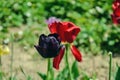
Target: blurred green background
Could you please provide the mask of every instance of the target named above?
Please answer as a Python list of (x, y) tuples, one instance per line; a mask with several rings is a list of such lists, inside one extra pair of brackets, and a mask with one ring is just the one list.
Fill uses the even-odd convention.
[[(81, 31), (77, 37), (76, 41), (74, 42), (76, 46), (80, 48), (84, 53), (91, 53), (95, 55), (98, 54), (103, 54), (107, 52), (107, 51), (111, 51), (114, 53), (119, 54), (120, 52), (120, 27), (113, 24), (111, 19), (112, 9), (112, 0), (0, 0), (0, 39), (2, 40), (6, 39), (6, 34), (9, 33), (9, 28), (19, 27), (32, 26), (32, 27), (28, 28), (21, 32), (23, 33), (22, 36), (17, 33), (15, 33), (16, 37), (16, 41), (20, 41), (24, 46), (33, 46), (38, 38), (39, 34), (36, 35), (34, 34), (35, 32), (40, 30), (41, 27), (43, 29), (48, 26), (46, 25), (45, 20), (52, 16), (55, 17), (59, 18), (63, 21), (69, 21), (73, 22), (81, 28)], [(37, 27), (34, 27), (36, 25), (37, 23)]]

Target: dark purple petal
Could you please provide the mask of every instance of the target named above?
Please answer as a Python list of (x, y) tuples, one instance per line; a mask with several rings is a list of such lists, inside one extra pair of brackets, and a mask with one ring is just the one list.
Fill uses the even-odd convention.
[(38, 45), (36, 46), (35, 44), (34, 46), (41, 56), (45, 58), (47, 57), (46, 51), (47, 50), (42, 48)]
[(41, 56), (45, 58), (51, 58), (57, 56), (59, 52), (61, 47), (60, 42), (61, 41), (57, 38), (60, 37), (56, 34), (51, 34), (47, 36), (43, 34), (41, 36), (40, 34), (39, 41), (39, 42), (37, 46), (35, 46), (35, 47)]
[(61, 42), (60, 38), (58, 34), (54, 33), (55, 34), (50, 34), (47, 36), (54, 36), (60, 44)]

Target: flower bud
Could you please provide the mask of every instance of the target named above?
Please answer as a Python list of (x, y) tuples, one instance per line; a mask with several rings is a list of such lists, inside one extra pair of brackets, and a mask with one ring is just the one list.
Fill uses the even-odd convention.
[(10, 52), (9, 48), (7, 47), (9, 46), (1, 45), (0, 46), (0, 56), (4, 54), (9, 54)]

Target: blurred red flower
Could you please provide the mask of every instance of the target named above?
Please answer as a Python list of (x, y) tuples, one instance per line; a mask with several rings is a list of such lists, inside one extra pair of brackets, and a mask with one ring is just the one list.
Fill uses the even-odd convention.
[(120, 0), (115, 0), (112, 5), (113, 10), (113, 14), (111, 16), (114, 24), (120, 24)]
[(52, 34), (53, 33), (57, 33), (60, 37), (62, 42), (65, 42), (72, 43), (75, 39), (77, 35), (80, 31), (80, 28), (72, 23), (73, 22), (56, 22), (52, 23), (50, 26), (49, 24), (49, 28)]
[[(58, 21), (60, 22), (54, 21), (56, 22), (51, 23), (53, 24), (48, 24), (49, 29), (53, 35), (53, 33), (57, 33), (59, 36), (62, 42), (72, 43), (76, 38), (76, 37), (80, 31), (80, 28), (71, 22), (62, 22)], [(61, 61), (64, 54), (65, 48), (65, 46), (63, 46), (60, 51), (58, 55), (58, 56), (55, 57), (53, 61), (53, 67), (57, 69), (59, 69), (59, 65)], [(71, 45), (71, 50), (76, 60), (80, 62), (81, 60), (82, 62), (82, 56), (78, 49), (73, 45)]]
[(120, 7), (120, 0), (114, 0), (113, 4), (112, 5), (113, 10), (115, 10), (119, 5)]

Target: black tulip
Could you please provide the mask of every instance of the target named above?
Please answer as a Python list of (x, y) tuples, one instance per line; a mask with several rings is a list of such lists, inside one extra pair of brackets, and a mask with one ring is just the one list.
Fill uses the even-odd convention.
[(57, 56), (59, 52), (61, 47), (60, 43), (61, 43), (59, 36), (56, 34), (50, 34), (47, 36), (43, 34), (41, 36), (40, 34), (38, 45), (35, 45), (35, 47), (41, 56), (45, 58), (49, 58), (56, 57)]

